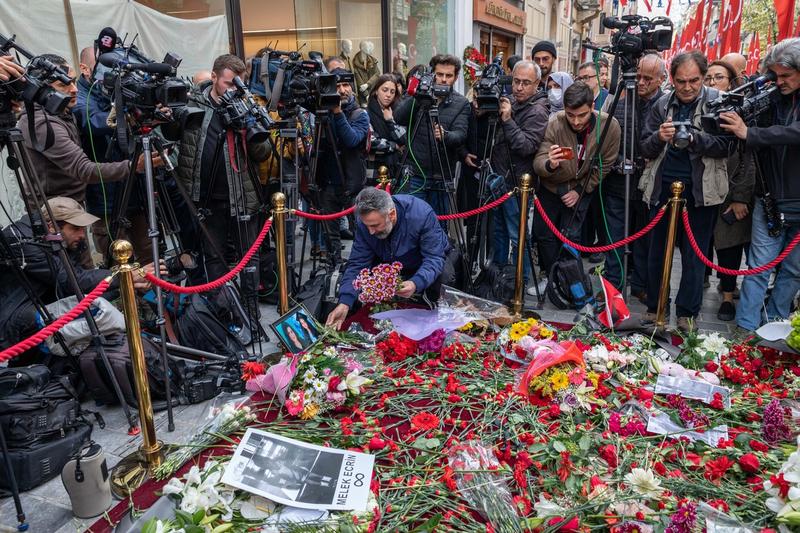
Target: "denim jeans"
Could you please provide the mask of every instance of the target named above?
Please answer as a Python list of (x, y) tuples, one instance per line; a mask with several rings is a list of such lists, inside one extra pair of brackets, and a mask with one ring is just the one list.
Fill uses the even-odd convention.
[[(647, 264), (650, 236), (648, 234), (629, 245), (628, 274), (626, 281), (634, 293), (645, 290), (647, 286)], [(623, 197), (608, 194), (604, 196), (604, 208), (608, 230), (612, 242), (617, 242), (625, 238), (625, 201)], [(624, 264), (624, 246), (606, 253), (604, 267), (606, 279), (621, 290), (622, 274), (622, 264)], [(643, 202), (632, 199), (629, 211), (630, 225), (628, 231), (632, 234), (644, 227), (649, 220), (646, 206)], [(605, 236), (606, 228), (602, 226), (601, 231)]]
[[(577, 243), (580, 239), (581, 230), (590, 203), (594, 193), (585, 194), (579, 203), (573, 208), (569, 208), (564, 205), (560, 196), (550, 191), (542, 186), (536, 193), (544, 210), (558, 230), (572, 241)], [(562, 244), (544, 222), (540, 214), (536, 213), (534, 217), (533, 230), (538, 248), (541, 268), (549, 276), (552, 266), (558, 259)]]
[[(500, 266), (508, 264), (509, 248), (509, 242), (511, 246), (512, 264), (516, 265), (518, 248), (519, 225), (521, 216), (519, 199), (513, 196), (492, 211), (494, 231), (494, 247), (493, 260), (496, 265)], [(530, 278), (531, 267), (529, 255), (526, 253), (523, 258), (524, 277), (526, 281)], [(531, 244), (529, 235), (526, 239), (529, 246)]]
[[(409, 181), (409, 185), (403, 193), (412, 195), (427, 202), (433, 209), (437, 215), (450, 214), (449, 200), (442, 180), (431, 180), (421, 176), (413, 175)], [(447, 232), (447, 221), (441, 221), (442, 228)]]
[[(704, 284), (705, 266), (696, 256), (687, 239), (680, 220), (679, 219), (678, 242), (681, 258), (681, 277), (678, 293), (675, 301), (676, 307), (676, 316), (696, 318), (699, 313), (702, 304)], [(664, 264), (665, 243), (667, 239), (669, 217), (665, 215), (652, 231), (648, 268), (647, 307), (650, 313), (656, 312), (659, 294), (661, 275)], [(715, 206), (695, 207), (693, 196), (688, 194), (684, 208), (689, 213), (689, 223), (700, 249), (707, 250), (710, 244), (719, 208)], [(659, 207), (651, 207), (650, 216), (655, 217)]]
[[(756, 199), (753, 215), (752, 234), (746, 262), (750, 268), (763, 265), (777, 257), (800, 230), (800, 224), (787, 225), (778, 237), (771, 237), (768, 232), (765, 214), (761, 201)], [(766, 321), (788, 318), (794, 296), (800, 288), (800, 247), (796, 247), (781, 263), (770, 298), (766, 305)], [(736, 317), (737, 325), (749, 331), (757, 329), (763, 321), (764, 302), (771, 271), (744, 277), (741, 287), (741, 295)]]

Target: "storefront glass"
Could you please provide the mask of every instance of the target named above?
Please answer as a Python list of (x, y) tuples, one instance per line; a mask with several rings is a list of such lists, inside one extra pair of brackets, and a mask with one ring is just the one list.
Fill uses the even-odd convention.
[(417, 64), (427, 64), (432, 56), (438, 53), (450, 53), (455, 49), (454, 29), (456, 0), (390, 0), (391, 19), (390, 20), (393, 66), (394, 71), (406, 73), (409, 68)]
[(188, 19), (196, 19), (225, 14), (225, 0), (135, 0), (136, 2), (168, 15), (179, 18)]

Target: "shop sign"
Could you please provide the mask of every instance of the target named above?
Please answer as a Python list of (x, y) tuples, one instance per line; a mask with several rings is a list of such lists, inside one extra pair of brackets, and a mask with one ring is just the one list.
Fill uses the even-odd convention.
[(525, 15), (523, 10), (503, 0), (474, 0), (473, 5), (473, 17), (476, 22), (480, 22), (518, 34), (525, 33)]

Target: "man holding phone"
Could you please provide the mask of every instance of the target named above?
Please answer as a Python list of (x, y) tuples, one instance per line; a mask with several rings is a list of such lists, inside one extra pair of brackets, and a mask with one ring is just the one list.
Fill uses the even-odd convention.
[[(546, 213), (560, 231), (573, 241), (579, 239), (581, 229), (592, 195), (600, 180), (607, 175), (618, 153), (621, 134), (621, 129), (616, 119), (594, 109), (594, 93), (585, 83), (579, 82), (570, 86), (564, 93), (564, 110), (556, 114), (548, 124), (545, 134), (534, 161), (534, 169), (540, 180), (537, 195)], [(534, 233), (538, 245), (541, 268), (548, 272), (557, 259), (561, 243), (543, 222), (541, 216), (534, 219)], [(598, 149), (597, 142), (606, 120), (611, 120), (606, 139)]]

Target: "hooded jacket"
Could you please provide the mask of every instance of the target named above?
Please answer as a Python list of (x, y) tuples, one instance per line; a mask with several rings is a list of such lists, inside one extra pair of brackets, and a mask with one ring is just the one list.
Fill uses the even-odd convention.
[[(212, 87), (208, 86), (201, 93), (190, 100), (190, 104), (203, 110), (204, 116), (199, 126), (184, 130), (178, 149), (176, 172), (176, 176), (190, 193), (191, 199), (196, 205), (201, 206), (208, 193), (208, 177), (211, 173), (211, 169), (202, 169), (203, 152), (209, 125), (217, 108), (211, 100), (210, 92)], [(237, 206), (243, 204), (249, 213), (254, 213), (260, 206), (259, 194), (256, 189), (256, 183), (260, 183), (256, 166), (248, 163), (265, 161), (270, 152), (269, 142), (260, 143), (246, 142), (246, 158), (240, 153), (242, 164), (235, 168), (231, 158), (232, 148), (229, 143), (230, 135), (226, 135), (222, 149), (224, 156), (226, 174), (228, 181), (228, 201), (231, 216), (237, 216)], [(243, 132), (234, 132), (234, 135), (239, 135)]]
[(366, 165), (363, 153), (370, 128), (370, 120), (367, 112), (358, 106), (355, 98), (351, 96), (343, 106), (340, 113), (332, 113), (332, 129), (335, 139), (339, 157), (345, 176), (341, 177), (332, 145), (327, 138), (319, 146), (320, 154), (317, 169), (317, 175), (318, 183), (322, 186), (332, 185), (337, 186), (341, 185), (347, 195), (354, 197), (363, 188), (366, 177)]
[(360, 219), (356, 216), (356, 229), (352, 249), (340, 284), (339, 301), (351, 307), (357, 299), (357, 292), (353, 286), (353, 282), (360, 271), (384, 263), (399, 262), (403, 264), (402, 277), (414, 282), (418, 294), (433, 284), (443, 271), (446, 256), (451, 246), (432, 208), (424, 201), (409, 195), (400, 194), (392, 196), (397, 215), (397, 221), (389, 236), (382, 240), (370, 234)]

